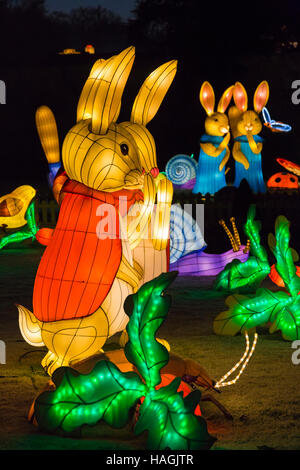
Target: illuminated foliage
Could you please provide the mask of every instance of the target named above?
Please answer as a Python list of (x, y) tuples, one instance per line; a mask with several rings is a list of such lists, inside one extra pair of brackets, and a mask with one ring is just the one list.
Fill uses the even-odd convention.
[(219, 314), (214, 321), (214, 331), (218, 334), (233, 335), (267, 323), (272, 323), (269, 329), (270, 333), (281, 330), (283, 338), (289, 340), (295, 340), (300, 338), (300, 297), (298, 294), (300, 291), (300, 279), (297, 275), (297, 271), (294, 262), (293, 250), (289, 246), (290, 235), (289, 226), (289, 222), (284, 216), (280, 216), (276, 219), (275, 228), (275, 236), (269, 235), (269, 245), (272, 250), (277, 261), (275, 266), (277, 271), (282, 278), (286, 292), (281, 291), (273, 292), (267, 289), (258, 289), (255, 295), (251, 296), (247, 296), (235, 295), (228, 297), (226, 303), (229, 308), (228, 310)]
[(255, 220), (255, 205), (249, 207), (246, 223), (244, 227), (245, 233), (250, 241), (250, 257), (243, 264), (239, 259), (235, 259), (225, 267), (225, 268), (217, 277), (213, 289), (228, 292), (234, 292), (242, 290), (255, 290), (270, 272), (270, 268), (266, 251), (260, 244), (260, 236), (259, 234), (261, 226), (260, 222)]
[(269, 245), (277, 261), (276, 266), (277, 271), (283, 280), (284, 284), (292, 296), (296, 296), (300, 290), (300, 278), (296, 274), (296, 268), (294, 261), (293, 250), (289, 247), (290, 233), (289, 229), (290, 223), (284, 216), (279, 216), (276, 220), (275, 227), (276, 241), (271, 233), (269, 236)]
[[(100, 361), (89, 375), (80, 375), (70, 368), (59, 368), (53, 377), (57, 390), (53, 392), (46, 392), (38, 398), (35, 408), (36, 418), (41, 427), (51, 432), (55, 431), (59, 428), (66, 432), (71, 431), (84, 424), (93, 425), (102, 419), (109, 424), (118, 427), (124, 426), (128, 420), (128, 414), (130, 409), (145, 392), (145, 386), (136, 373), (122, 373), (112, 362)], [(60, 380), (56, 378), (60, 376)]]
[(299, 180), (297, 176), (290, 173), (283, 172), (279, 172), (277, 173), (276, 173), (270, 177), (267, 183), (267, 187), (269, 188), (286, 189), (298, 189), (299, 187)]
[(233, 92), (234, 101), (236, 106), (229, 109), (229, 119), (234, 139), (234, 143), (232, 153), (235, 160), (235, 178), (233, 186), (239, 187), (243, 179), (247, 181), (251, 189), (255, 193), (264, 193), (266, 190), (262, 170), (262, 158), (261, 153), (263, 146), (263, 140), (259, 135), (262, 129), (262, 124), (259, 118), (259, 114), (268, 101), (269, 95), (269, 89), (268, 82), (262, 81), (258, 86), (254, 94), (253, 102), (254, 110), (248, 110), (248, 96), (244, 87), (240, 82), (236, 82)]
[(140, 375), (134, 372), (122, 373), (114, 363), (106, 361), (98, 362), (91, 373), (83, 375), (69, 368), (60, 368), (52, 375), (57, 390), (42, 393), (37, 399), (35, 405), (35, 416), (40, 427), (48, 432), (71, 431), (85, 424), (94, 425), (101, 419), (113, 427), (123, 427), (129, 419), (132, 408), (137, 405), (139, 399), (144, 398), (139, 410), (139, 417), (134, 430), (137, 435), (148, 430), (147, 447), (151, 449), (163, 449), (184, 450), (209, 448), (214, 440), (207, 432), (205, 420), (193, 414), (201, 396), (200, 392), (192, 392), (183, 399), (183, 393), (177, 392), (181, 379), (177, 377), (169, 384), (158, 389), (154, 388), (161, 382), (160, 370), (168, 363), (169, 357), (167, 349), (155, 339), (155, 333), (166, 318), (171, 300), (169, 295), (163, 293), (176, 276), (176, 273), (164, 273), (155, 279), (143, 285), (136, 294), (131, 295), (126, 299), (124, 307), (130, 318), (127, 328), (129, 339), (125, 349), (126, 358), (135, 365)]

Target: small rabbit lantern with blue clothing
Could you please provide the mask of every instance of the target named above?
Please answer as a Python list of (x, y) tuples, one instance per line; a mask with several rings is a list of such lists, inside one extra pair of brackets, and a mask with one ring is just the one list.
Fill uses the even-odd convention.
[(225, 90), (218, 104), (217, 111), (214, 111), (215, 103), (215, 98), (214, 91), (209, 82), (205, 81), (202, 85), (200, 92), (200, 101), (207, 114), (205, 122), (205, 129), (206, 133), (201, 136), (200, 141), (200, 151), (195, 185), (193, 189), (193, 193), (201, 193), (204, 195), (208, 193), (212, 195), (221, 189), (226, 186), (225, 167), (230, 155), (228, 145), (230, 137), (228, 117), (224, 114), (231, 100), (234, 86), (231, 86)]
[(262, 124), (258, 115), (266, 105), (269, 97), (269, 87), (267, 81), (262, 81), (258, 86), (254, 95), (254, 110), (248, 110), (248, 99), (246, 90), (240, 82), (235, 83), (233, 94), (235, 105), (229, 109), (229, 117), (232, 133), (234, 138), (233, 155), (235, 162), (235, 175), (234, 186), (238, 188), (243, 178), (248, 182), (251, 189), (254, 193), (262, 193), (266, 192), (266, 188), (263, 176), (262, 169), (261, 153), (263, 145), (263, 139), (258, 135), (262, 129)]

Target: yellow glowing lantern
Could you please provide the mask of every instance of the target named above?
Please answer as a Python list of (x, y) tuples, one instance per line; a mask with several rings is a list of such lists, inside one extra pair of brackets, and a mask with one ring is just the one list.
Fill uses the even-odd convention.
[(75, 50), (77, 49), (71, 48), (67, 48), (65, 49), (61, 52), (58, 53), (61, 55), (76, 55), (80, 54), (80, 51)]
[(25, 217), (26, 212), (30, 203), (35, 196), (36, 192), (34, 188), (28, 185), (24, 185), (19, 187), (9, 194), (0, 197), (0, 226), (11, 229), (20, 228), (27, 224)]
[[(57, 127), (55, 118), (53, 113), (49, 107), (45, 106), (42, 106), (37, 109), (36, 114), (36, 125), (40, 140), (48, 162), (49, 170), (49, 174), (48, 176), (50, 185), (52, 188), (57, 173), (61, 166), (60, 157), (59, 141)], [(55, 190), (53, 188), (56, 201), (58, 198), (55, 194)]]
[(38, 107), (36, 114), (36, 125), (43, 149), (45, 153), (48, 163), (51, 164), (59, 162), (60, 158), (58, 135), (56, 121), (53, 113), (49, 107), (45, 106)]
[(94, 46), (90, 45), (86, 45), (85, 50), (85, 52), (91, 54), (95, 54), (95, 50)]
[[(57, 226), (50, 239), (39, 266), (35, 282), (33, 301), (33, 313), (19, 305), (20, 329), (25, 339), (32, 345), (45, 344), (49, 350), (42, 363), (50, 375), (58, 367), (74, 363), (98, 353), (109, 337), (124, 329), (128, 321), (123, 306), (125, 298), (136, 291), (145, 282), (168, 270), (168, 255), (167, 250), (171, 204), (173, 191), (171, 182), (161, 175), (157, 167), (155, 140), (145, 127), (157, 112), (176, 72), (177, 62), (172, 61), (159, 67), (144, 82), (134, 103), (130, 122), (116, 123), (120, 112), (122, 95), (135, 58), (135, 47), (131, 47), (106, 60), (96, 61), (84, 86), (77, 106), (77, 123), (66, 135), (62, 149), (62, 158), (66, 179), (62, 188), (63, 195)], [(43, 130), (47, 127), (45, 153), (57, 155), (57, 146), (48, 142), (51, 134), (55, 135), (54, 119), (48, 111), (44, 110), (47, 118), (44, 125), (41, 110), (38, 122)]]

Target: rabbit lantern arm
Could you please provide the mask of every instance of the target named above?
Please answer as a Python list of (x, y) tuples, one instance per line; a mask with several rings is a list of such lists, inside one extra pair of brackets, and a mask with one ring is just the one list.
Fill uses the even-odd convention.
[(201, 143), (200, 146), (203, 151), (208, 155), (212, 157), (217, 157), (225, 150), (223, 149), (228, 149), (228, 145), (230, 138), (230, 133), (228, 132), (225, 136), (217, 148), (213, 144), (209, 143)]
[(133, 249), (138, 245), (143, 238), (145, 238), (146, 231), (148, 231), (150, 217), (151, 217), (154, 207), (156, 191), (155, 183), (153, 178), (151, 174), (146, 174), (144, 177), (144, 199), (143, 203), (138, 203), (134, 205), (129, 213), (131, 219), (128, 224), (127, 232), (130, 248)]
[(251, 149), (254, 154), (260, 154), (262, 150), (263, 146), (264, 145), (260, 142), (256, 143), (251, 132), (247, 132), (247, 137), (249, 145)]
[(154, 248), (160, 251), (166, 248), (168, 243), (169, 237), (170, 218), (171, 210), (171, 205), (173, 197), (173, 186), (171, 182), (166, 178), (161, 178), (158, 184), (157, 193), (157, 201), (155, 217), (154, 224), (153, 237), (152, 241)]
[(221, 172), (228, 161), (230, 156), (230, 151), (227, 147), (226, 149), (226, 153), (220, 165), (219, 166), (219, 171)]

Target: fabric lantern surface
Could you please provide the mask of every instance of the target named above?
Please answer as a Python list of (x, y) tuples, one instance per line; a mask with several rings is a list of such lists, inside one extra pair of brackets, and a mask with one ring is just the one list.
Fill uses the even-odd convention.
[[(117, 124), (123, 92), (135, 58), (135, 47), (130, 47), (107, 60), (101, 59), (96, 61), (82, 90), (77, 107), (77, 122), (66, 135), (62, 148), (62, 167), (58, 172), (53, 182), (53, 192), (60, 206), (60, 211), (57, 225), (53, 232), (41, 231), (37, 236), (46, 247), (36, 275), (33, 299), (33, 313), (19, 305), (19, 321), (21, 332), (28, 343), (37, 346), (45, 344), (49, 351), (43, 360), (42, 364), (50, 376), (59, 366), (66, 366), (94, 355), (100, 350), (110, 336), (125, 329), (128, 319), (123, 307), (125, 298), (136, 291), (140, 286), (168, 269), (170, 211), (173, 193), (172, 183), (158, 171), (154, 138), (145, 126), (156, 114), (176, 74), (177, 62), (173, 60), (162, 65), (149, 75), (141, 87), (133, 105), (130, 121)], [(38, 114), (39, 134), (48, 159), (54, 144), (56, 161), (58, 152), (55, 120), (49, 111), (42, 107)], [(44, 121), (42, 111), (47, 112)]]
[(200, 139), (200, 151), (197, 169), (196, 180), (193, 190), (194, 194), (200, 193), (204, 195), (208, 193), (212, 195), (221, 189), (226, 186), (225, 167), (230, 155), (228, 145), (230, 137), (228, 119), (225, 112), (232, 98), (233, 86), (225, 90), (218, 104), (217, 111), (215, 111), (215, 98), (214, 91), (209, 82), (204, 82), (201, 87), (200, 92), (200, 101), (207, 114), (205, 122), (205, 132)]

